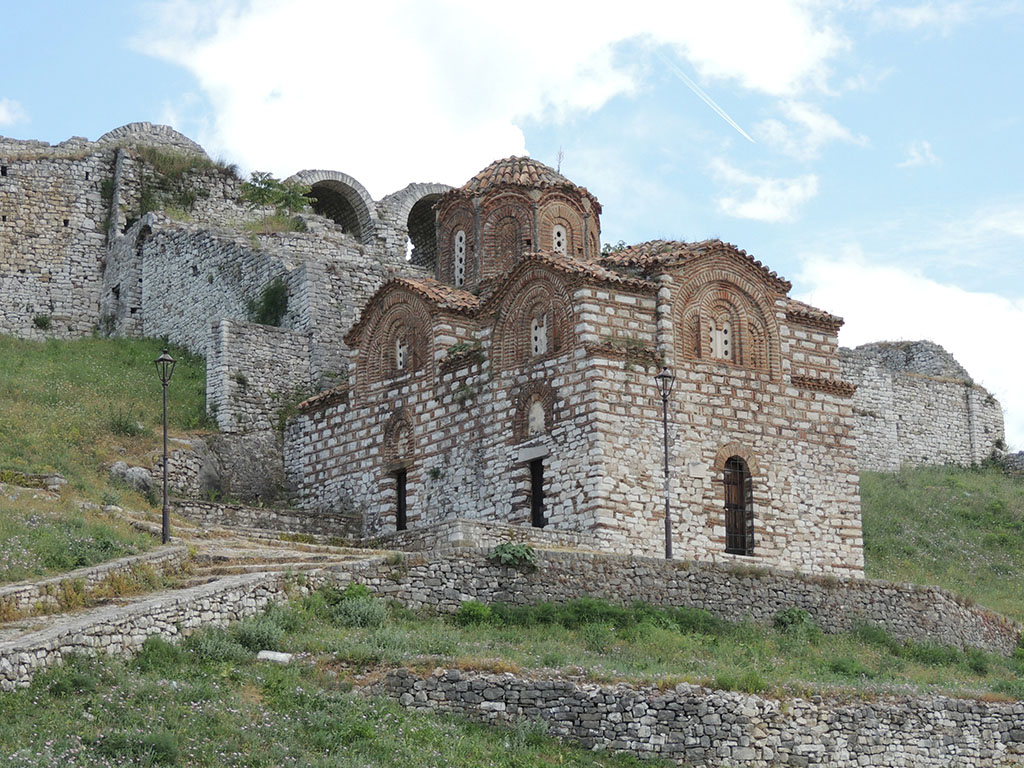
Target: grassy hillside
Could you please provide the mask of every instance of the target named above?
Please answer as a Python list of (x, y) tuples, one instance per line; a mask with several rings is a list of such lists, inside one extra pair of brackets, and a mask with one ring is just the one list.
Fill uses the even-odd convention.
[[(53, 574), (142, 551), (152, 546), (154, 540), (103, 514), (81, 512), (76, 502), (119, 503), (142, 509), (152, 501), (110, 483), (104, 465), (119, 459), (142, 464), (153, 464), (160, 444), (162, 413), (161, 387), (153, 362), (163, 348), (159, 340), (85, 339), (72, 342), (53, 340), (40, 343), (0, 336), (0, 481), (11, 483), (0, 496), (0, 583)], [(178, 362), (169, 391), (169, 421), (173, 433), (205, 424), (205, 368), (203, 360), (174, 349)], [(17, 489), (18, 474), (49, 474), (57, 471), (69, 481), (58, 500), (40, 490)]]
[(1024, 623), (1024, 478), (1008, 476), (996, 467), (968, 468), (936, 467), (908, 469), (896, 474), (862, 473), (861, 487), (866, 565), (868, 577), (942, 586)]
[[(118, 458), (140, 456), (157, 449), (161, 418), (161, 387), (153, 362), (162, 349), (161, 341), (91, 338), (74, 341), (49, 340), (41, 343), (0, 336), (0, 401), (3, 405), (3, 417), (0, 421), (0, 468), (30, 473), (60, 472), (75, 490), (93, 495), (106, 489), (101, 464)], [(175, 348), (171, 353), (179, 360), (169, 390), (169, 422), (173, 431), (194, 428), (205, 425), (205, 367), (202, 360)]]

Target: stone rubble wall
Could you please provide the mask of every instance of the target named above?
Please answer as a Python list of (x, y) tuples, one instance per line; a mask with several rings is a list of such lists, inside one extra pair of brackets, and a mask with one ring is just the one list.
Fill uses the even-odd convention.
[(206, 626), (222, 626), (258, 613), (271, 603), (284, 601), (288, 595), (288, 579), (282, 573), (229, 576), (188, 589), (156, 593), (124, 605), (111, 605), (64, 617), (40, 630), (0, 640), (0, 690), (8, 691), (29, 685), (34, 674), (62, 661), (69, 655), (101, 656), (128, 655), (139, 651), (148, 636), (157, 635), (173, 641)]
[(309, 378), (310, 343), (307, 336), (286, 329), (250, 323), (242, 323), (223, 318), (213, 322), (207, 365), (207, 409), (215, 415), (219, 429), (224, 433), (245, 432), (278, 429), (281, 414), (312, 394), (312, 384)]
[(589, 749), (631, 753), (641, 757), (660, 757), (695, 766), (803, 766), (912, 768), (1024, 766), (1024, 704), (971, 701), (938, 696), (912, 697), (778, 699), (680, 684), (673, 689), (580, 683), (564, 680), (443, 670), (422, 677), (404, 669), (389, 672), (372, 690), (417, 711), (453, 714), (488, 724), (508, 724), (525, 719), (545, 722), (549, 733)]
[(858, 469), (895, 472), (903, 465), (977, 464), (1005, 448), (1002, 408), (991, 394), (973, 382), (965, 370), (942, 347), (930, 342), (879, 342), (841, 351), (843, 376), (859, 386), (853, 398)]
[(19, 583), (0, 587), (0, 612), (10, 616), (14, 614), (24, 615), (59, 610), (61, 606), (58, 597), (63, 588), (71, 587), (87, 593), (113, 578), (119, 576), (130, 576), (137, 567), (144, 566), (164, 572), (171, 572), (179, 569), (188, 558), (188, 548), (174, 545), (162, 547), (149, 553), (121, 558), (94, 566), (78, 569), (49, 578), (28, 583)]
[(105, 223), (108, 209), (102, 195), (103, 183), (113, 172), (114, 150), (75, 140), (53, 148), (38, 142), (21, 142), (0, 138), (0, 331), (25, 338), (72, 338), (90, 334), (96, 327), (106, 239)]
[(808, 612), (826, 633), (846, 632), (863, 623), (878, 625), (898, 639), (931, 642), (962, 648), (975, 647), (1009, 656), (1018, 645), (1023, 628), (1008, 619), (976, 606), (940, 588), (871, 580), (806, 576), (789, 572), (677, 560), (671, 561), (599, 553), (544, 550), (538, 551), (539, 569), (525, 572), (488, 563), (489, 548), (466, 548), (448, 555), (409, 553), (398, 566), (376, 563), (349, 570), (351, 577), (385, 597), (395, 599), (414, 609), (429, 607), (442, 612), (455, 613), (463, 601), (520, 603), (563, 602), (588, 595), (619, 603), (642, 601), (657, 605), (698, 607), (726, 620), (770, 623), (779, 611), (796, 606)]
[(312, 513), (306, 510), (268, 507), (257, 507), (184, 499), (174, 500), (172, 505), (176, 513), (207, 526), (218, 526), (252, 528), (323, 537), (354, 539), (359, 537), (359, 519), (341, 514)]

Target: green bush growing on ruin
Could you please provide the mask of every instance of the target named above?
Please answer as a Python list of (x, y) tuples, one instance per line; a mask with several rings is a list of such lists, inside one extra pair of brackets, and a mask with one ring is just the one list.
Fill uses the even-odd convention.
[(288, 291), (287, 286), (281, 277), (277, 277), (265, 286), (257, 299), (251, 300), (247, 303), (247, 312), (251, 322), (278, 327), (281, 323), (287, 311), (288, 305)]

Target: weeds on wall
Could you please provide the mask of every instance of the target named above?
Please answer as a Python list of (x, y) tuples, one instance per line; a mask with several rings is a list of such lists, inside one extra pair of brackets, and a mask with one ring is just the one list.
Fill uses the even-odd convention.
[(247, 312), (250, 322), (279, 327), (288, 309), (288, 288), (282, 277), (277, 277), (263, 288), (258, 298), (247, 302)]

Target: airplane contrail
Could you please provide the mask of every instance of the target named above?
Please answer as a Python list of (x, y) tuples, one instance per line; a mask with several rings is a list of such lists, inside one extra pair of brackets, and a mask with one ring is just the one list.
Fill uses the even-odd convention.
[(665, 63), (676, 76), (680, 79), (703, 101), (717, 114), (745, 138), (752, 143), (756, 143), (718, 104), (675, 64), (658, 52), (658, 57)]

